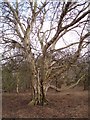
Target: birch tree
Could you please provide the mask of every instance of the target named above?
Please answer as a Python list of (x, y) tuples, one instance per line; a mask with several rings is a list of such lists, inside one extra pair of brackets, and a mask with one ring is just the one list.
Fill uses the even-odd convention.
[[(73, 2), (73, 0), (61, 1), (51, 1), (47, 0), (39, 1), (35, 0), (33, 1), (29, 0), (25, 0), (21, 2), (17, 0), (15, 2), (11, 2), (8, 0), (3, 0), (3, 1), (0, 5), (2, 12), (1, 16), (0, 17), (0, 36), (2, 39), (2, 43), (4, 48), (4, 52), (3, 57), (8, 59), (12, 57), (14, 58), (18, 56), (22, 56), (23, 60), (27, 61), (27, 66), (30, 66), (29, 69), (31, 75), (30, 80), (31, 80), (32, 92), (31, 90), (32, 96), (32, 100), (29, 104), (39, 105), (43, 105), (47, 103), (46, 95), (47, 91), (50, 86), (52, 79), (55, 75), (61, 74), (66, 70), (74, 63), (75, 63), (79, 56), (83, 48), (89, 44), (87, 40), (90, 34), (90, 30), (87, 30), (87, 26), (89, 21), (88, 16), (90, 12), (89, 5), (89, 3), (85, 1), (79, 2)], [(77, 49), (73, 55), (70, 63), (68, 64), (60, 65), (56, 68), (54, 66), (58, 61), (57, 59), (53, 59), (53, 55), (59, 50), (62, 54), (62, 50), (64, 50), (72, 46), (75, 47), (75, 45), (77, 45)], [(78, 42), (76, 41), (67, 45), (63, 48), (60, 43), (63, 39), (66, 34), (70, 32), (70, 31), (74, 31), (78, 36), (76, 39), (78, 39)], [(56, 46), (59, 41), (60, 46), (57, 50)], [(60, 69), (59, 70), (55, 72), (55, 69)], [(67, 36), (67, 41), (69, 41), (69, 39)], [(80, 28), (80, 31), (78, 31), (78, 28)]]

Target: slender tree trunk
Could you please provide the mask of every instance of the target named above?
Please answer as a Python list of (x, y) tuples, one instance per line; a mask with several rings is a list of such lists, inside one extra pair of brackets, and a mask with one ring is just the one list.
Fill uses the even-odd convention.
[(16, 78), (17, 82), (16, 87), (16, 92), (19, 93), (19, 76), (17, 71)]
[(19, 92), (19, 86), (17, 82), (16, 91), (18, 94)]

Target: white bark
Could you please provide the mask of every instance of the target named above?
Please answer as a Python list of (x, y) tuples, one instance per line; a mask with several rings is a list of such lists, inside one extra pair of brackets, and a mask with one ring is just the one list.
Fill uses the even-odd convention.
[(17, 72), (16, 74), (16, 83), (17, 81), (16, 86), (16, 92), (19, 93), (19, 77)]

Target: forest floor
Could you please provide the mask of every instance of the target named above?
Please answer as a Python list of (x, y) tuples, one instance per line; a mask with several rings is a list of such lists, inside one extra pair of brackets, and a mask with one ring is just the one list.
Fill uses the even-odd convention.
[(70, 90), (63, 92), (49, 91), (47, 95), (48, 101), (49, 99), (49, 104), (42, 107), (43, 106), (29, 106), (28, 103), (30, 102), (31, 98), (30, 93), (18, 93), (20, 94), (12, 93), (3, 93), (2, 98), (2, 117), (5, 118), (88, 118), (88, 91), (85, 91), (77, 89), (74, 89)]

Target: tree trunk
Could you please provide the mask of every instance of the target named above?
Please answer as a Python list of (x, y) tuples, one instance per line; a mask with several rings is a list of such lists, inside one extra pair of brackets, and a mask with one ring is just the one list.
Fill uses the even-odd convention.
[(33, 93), (32, 101), (28, 104), (31, 105), (39, 105), (43, 106), (43, 105), (47, 104), (48, 101), (46, 99), (46, 91), (44, 90), (47, 90), (42, 88), (44, 88), (42, 82), (41, 84), (41, 80), (39, 78), (36, 83), (35, 85), (34, 83), (34, 88), (32, 92), (33, 92), (32, 95)]
[[(28, 58), (29, 62), (28, 63), (30, 64), (30, 68), (31, 78), (31, 86), (32, 88), (31, 93), (32, 97), (32, 101), (30, 101), (29, 105), (33, 104), (34, 105), (41, 105), (42, 106), (46, 104), (47, 103), (46, 96), (43, 83), (44, 79), (44, 65), (42, 61), (41, 66), (37, 71), (36, 68), (35, 63), (33, 58), (31, 61), (31, 63), (29, 59)], [(29, 58), (31, 58), (30, 55)]]
[(16, 82), (16, 92), (19, 93), (19, 81), (18, 72), (16, 75), (17, 84)]

